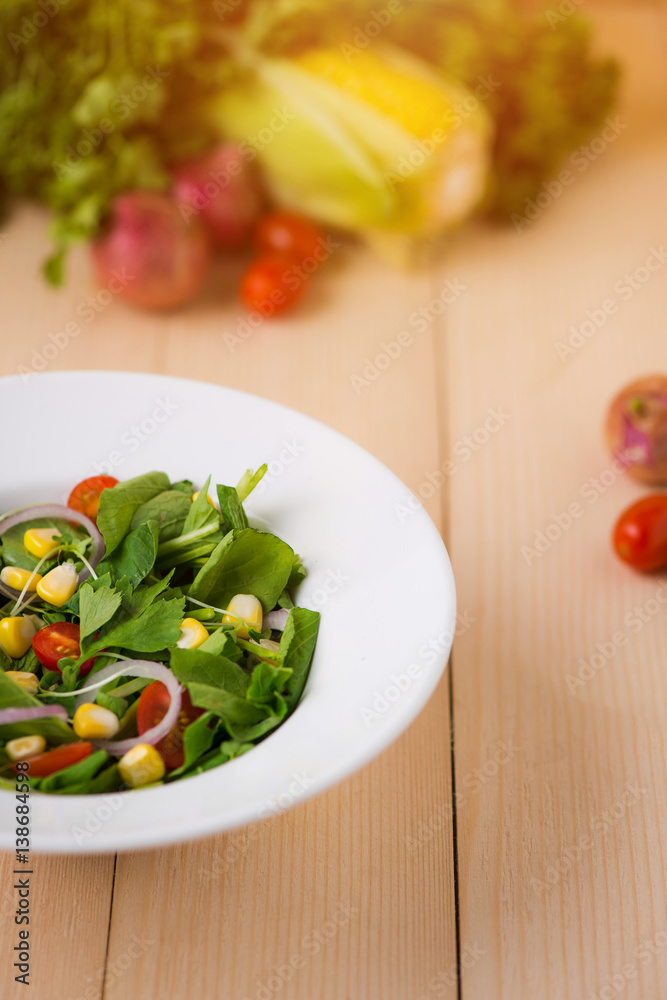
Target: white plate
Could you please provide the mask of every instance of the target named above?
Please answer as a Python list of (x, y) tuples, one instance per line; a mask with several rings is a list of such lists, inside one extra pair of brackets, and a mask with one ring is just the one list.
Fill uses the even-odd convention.
[[(124, 479), (155, 469), (200, 483), (211, 473), (215, 482), (236, 483), (246, 468), (269, 462), (269, 475), (246, 504), (251, 524), (274, 531), (301, 554), (310, 573), (298, 592), (298, 604), (321, 611), (321, 626), (314, 661), (302, 702), (283, 726), (242, 757), (196, 777), (152, 789), (103, 796), (31, 795), (32, 849), (51, 852), (102, 852), (152, 847), (222, 831), (266, 817), (319, 792), (354, 772), (384, 750), (416, 717), (435, 688), (448, 659), (455, 623), (455, 589), (449, 559), (436, 528), (422, 508), (401, 520), (394, 505), (404, 504), (409, 491), (387, 468), (351, 441), (312, 419), (264, 399), (205, 383), (134, 373), (76, 372), (0, 379), (0, 425), (5, 426), (0, 511), (35, 502), (65, 502), (73, 484), (99, 471)], [(11, 791), (0, 791), (0, 849), (15, 847), (15, 803)]]

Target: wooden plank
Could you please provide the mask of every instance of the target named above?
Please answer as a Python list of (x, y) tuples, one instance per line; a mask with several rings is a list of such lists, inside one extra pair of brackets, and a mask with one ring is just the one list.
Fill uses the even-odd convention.
[[(458, 815), (461, 947), (477, 950), (462, 974), (463, 1000), (571, 1000), (660, 1000), (667, 972), (667, 898), (664, 869), (667, 798), (664, 737), (667, 705), (665, 612), (655, 597), (662, 580), (637, 576), (614, 560), (608, 541), (612, 525), (623, 507), (643, 491), (614, 469), (602, 441), (601, 427), (608, 400), (631, 377), (665, 368), (666, 266), (649, 273), (661, 257), (667, 223), (665, 198), (667, 81), (658, 13), (635, 7), (599, 15), (599, 49), (616, 51), (626, 68), (625, 97), (618, 116), (628, 127), (539, 216), (522, 230), (470, 231), (455, 246), (440, 274), (461, 277), (471, 288), (451, 309), (446, 331), (449, 366), (440, 365), (441, 382), (449, 403), (449, 426), (442, 429), (446, 453), (472, 434), (475, 451), (451, 480), (451, 549), (461, 606), (470, 608), (480, 622), (460, 639), (454, 654), (455, 790), (469, 793)], [(500, 421), (487, 423), (490, 409), (508, 414)], [(604, 301), (612, 300), (613, 314), (604, 317)]]
[[(105, 999), (194, 995), (251, 995), (294, 955), (304, 960), (281, 995), (299, 997), (371, 995), (378, 989), (389, 998), (420, 995), (434, 976), (448, 975), (456, 963), (451, 822), (434, 829), (431, 853), (409, 846), (413, 815), (430, 814), (450, 802), (449, 710), (446, 681), (411, 730), (375, 763), (328, 795), (254, 829), (168, 850), (118, 858)], [(72, 255), (68, 285), (58, 293), (43, 287), (35, 262), (44, 250), (42, 212), (21, 208), (0, 246), (4, 256), (7, 321), (2, 358), (3, 374), (27, 369), (112, 368), (159, 371), (214, 381), (266, 395), (316, 415), (367, 446), (416, 489), (425, 470), (439, 466), (430, 339), (417, 337), (386, 370), (366, 368), (405, 327), (410, 313), (430, 298), (428, 276), (391, 276), (391, 294), (387, 294), (387, 272), (364, 252), (348, 246), (314, 282), (311, 300), (293, 319), (267, 324), (249, 338), (236, 340), (243, 314), (233, 292), (241, 265), (220, 264), (202, 300), (191, 309), (157, 318), (98, 296), (84, 249)], [(41, 997), (81, 996), (87, 986), (93, 1000), (101, 993), (95, 976), (105, 952), (112, 859), (39, 859), (40, 871), (67, 872), (67, 894), (54, 876), (38, 900), (40, 956), (34, 967)], [(87, 921), (85, 961), (67, 959), (62, 936), (76, 917), (76, 927)], [(84, 884), (95, 871), (95, 907)], [(76, 335), (58, 338), (70, 321), (79, 326)], [(224, 873), (208, 881), (203, 873), (217, 864)]]
[[(119, 857), (109, 951), (110, 966), (130, 935), (155, 927), (157, 940), (127, 975), (108, 986), (104, 1000), (138, 1000), (148, 995), (177, 998), (183, 995), (261, 997), (263, 988), (289, 999), (380, 995), (398, 1000), (426, 991), (429, 980), (456, 964), (451, 823), (438, 830), (432, 854), (415, 853), (408, 843), (413, 814), (432, 810), (450, 797), (448, 705), (446, 682), (408, 733), (376, 762), (335, 790), (257, 827), (170, 850)], [(368, 447), (414, 487), (421, 481), (424, 469), (438, 465), (434, 391), (429, 339), (415, 340), (381, 376), (363, 385), (351, 381), (403, 328), (411, 311), (428, 298), (428, 277), (392, 277), (391, 295), (387, 295), (385, 270), (363, 252), (347, 248), (345, 263), (332, 260), (330, 272), (319, 276), (311, 305), (289, 321), (268, 324), (239, 344), (230, 342), (243, 313), (235, 305), (173, 320), (164, 339), (164, 370), (173, 373), (211, 379), (266, 395), (323, 419)], [(419, 408), (402, 407), (400, 402), (419, 398)]]

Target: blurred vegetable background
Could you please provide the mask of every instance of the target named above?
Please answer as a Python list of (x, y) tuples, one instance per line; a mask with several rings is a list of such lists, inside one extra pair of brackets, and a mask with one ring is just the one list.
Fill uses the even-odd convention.
[[(576, 12), (553, 20), (553, 12), (526, 10), (516, 0), (135, 0), (7, 0), (0, 7), (0, 25), (7, 42), (0, 66), (0, 182), (6, 207), (14, 195), (39, 200), (54, 211), (51, 233), (56, 249), (44, 268), (53, 284), (61, 282), (66, 248), (81, 239), (97, 239), (95, 254), (101, 277), (118, 265), (126, 248), (142, 275), (128, 296), (141, 305), (167, 308), (187, 300), (199, 288), (211, 246), (231, 250), (250, 242), (262, 211), (271, 205), (362, 236), (390, 259), (407, 260), (416, 242), (447, 232), (476, 210), (503, 221), (520, 212), (571, 151), (591, 137), (613, 105), (617, 76), (615, 63), (591, 56), (589, 24)], [(183, 227), (172, 220), (161, 256), (150, 243), (165, 233), (170, 206), (142, 200), (143, 190), (155, 191), (177, 208)], [(177, 273), (181, 296), (155, 290), (155, 272), (169, 283)]]

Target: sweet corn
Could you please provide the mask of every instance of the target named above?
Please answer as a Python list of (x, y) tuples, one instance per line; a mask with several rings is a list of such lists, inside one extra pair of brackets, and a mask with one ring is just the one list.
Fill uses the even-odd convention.
[(226, 612), (222, 619), (223, 624), (232, 624), (240, 638), (249, 638), (249, 628), (260, 632), (262, 627), (263, 615), (261, 603), (254, 595), (238, 594), (231, 599)]
[(166, 772), (165, 764), (160, 754), (153, 746), (146, 744), (138, 744), (128, 750), (118, 763), (119, 772), (125, 783), (133, 788), (139, 787), (160, 780)]
[(73, 728), (78, 737), (84, 739), (112, 739), (119, 730), (119, 719), (112, 711), (93, 703), (84, 703), (76, 711), (73, 718)]
[(39, 682), (37, 676), (33, 673), (25, 671), (6, 671), (4, 676), (8, 677), (18, 684), (23, 690), (31, 694), (37, 694), (39, 689)]
[(42, 558), (59, 547), (58, 543), (54, 539), (60, 534), (58, 530), (53, 528), (36, 528), (25, 531), (23, 542), (25, 547), (31, 554), (37, 558)]
[(25, 655), (31, 646), (33, 637), (37, 630), (31, 620), (20, 616), (15, 617), (5, 617), (0, 622), (0, 647), (11, 657), (17, 659)]
[(181, 632), (181, 637), (177, 643), (177, 648), (190, 649), (195, 649), (202, 645), (208, 639), (209, 634), (205, 627), (198, 621), (192, 618), (185, 618), (180, 626)]
[(35, 591), (37, 584), (42, 578), (41, 574), (32, 574), (31, 571), (17, 567), (5, 566), (0, 572), (0, 580), (9, 587), (22, 592), (29, 580), (30, 582), (26, 592), (31, 593)]
[[(213, 508), (217, 510), (216, 505), (209, 494), (207, 494), (207, 498), (208, 502)], [(200, 495), (200, 491), (196, 491), (196, 492), (192, 494), (192, 502), (194, 503)]]
[(57, 607), (61, 607), (68, 602), (77, 590), (78, 580), (76, 569), (72, 562), (67, 562), (49, 571), (40, 581), (36, 588), (37, 593), (43, 600)]
[(30, 736), (20, 737), (8, 741), (5, 746), (5, 750), (11, 761), (22, 761), (27, 760), (43, 752), (46, 746), (46, 741), (42, 735), (31, 735)]

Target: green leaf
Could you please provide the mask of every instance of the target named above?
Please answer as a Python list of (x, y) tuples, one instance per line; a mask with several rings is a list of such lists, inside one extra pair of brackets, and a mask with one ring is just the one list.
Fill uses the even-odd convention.
[(41, 664), (31, 646), (25, 654), (21, 658), (14, 660), (10, 660), (2, 650), (3, 661), (7, 660), (11, 665), (5, 668), (17, 671), (25, 671), (39, 674)]
[(187, 726), (183, 734), (184, 762), (182, 766), (170, 772), (169, 779), (177, 778), (194, 765), (211, 747), (215, 739), (217, 729), (219, 725), (219, 719), (212, 712), (206, 712)]
[(130, 527), (133, 530), (149, 520), (157, 521), (159, 528), (159, 538), (160, 542), (169, 540), (181, 534), (185, 520), (192, 506), (191, 492), (179, 490), (172, 488), (159, 494), (139, 507), (133, 515)]
[(208, 496), (208, 492), (211, 477), (209, 476), (201, 490), (198, 491), (197, 499), (191, 503), (181, 534), (187, 535), (206, 526), (212, 525), (219, 526), (220, 518), (216, 509), (209, 503)]
[(105, 541), (107, 557), (114, 551), (130, 528), (134, 514), (144, 503), (168, 489), (170, 485), (168, 477), (163, 472), (152, 472), (118, 484), (112, 488), (104, 490), (101, 495), (97, 523)]
[(307, 571), (299, 555), (295, 553), (292, 567), (286, 590), (292, 590), (302, 582), (307, 576)]
[(199, 650), (208, 653), (219, 653), (237, 663), (242, 657), (242, 652), (234, 637), (234, 633), (222, 628), (217, 628), (210, 634), (208, 639), (199, 647)]
[(193, 705), (207, 709), (220, 716), (229, 734), (239, 740), (255, 740), (279, 723), (279, 718), (270, 714), (268, 709), (229, 692), (222, 688), (194, 682), (187, 685)]
[(301, 698), (312, 660), (318, 634), (320, 613), (302, 608), (293, 608), (290, 612), (280, 643), (280, 658), (282, 666), (291, 669), (292, 675), (287, 685), (287, 694), (285, 698), (289, 711), (292, 711)]
[(171, 490), (179, 492), (187, 495), (190, 502), (194, 489), (193, 482), (190, 480), (184, 479), (171, 484)]
[(87, 637), (93, 634), (111, 619), (120, 606), (122, 599), (122, 594), (117, 590), (107, 585), (99, 585), (94, 589), (90, 582), (86, 582), (79, 588), (79, 592), (80, 638), (82, 642)]
[(292, 670), (288, 668), (275, 666), (262, 660), (253, 670), (250, 684), (246, 696), (248, 700), (260, 704), (264, 704), (275, 715), (282, 719), (287, 714), (287, 705), (281, 693), (292, 675)]
[(100, 689), (96, 695), (95, 702), (99, 705), (114, 713), (120, 719), (122, 719), (128, 707), (128, 701), (124, 698), (115, 696)]
[(223, 530), (227, 532), (235, 529), (240, 530), (248, 528), (248, 519), (236, 488), (221, 485), (217, 485), (217, 491), (221, 516), (223, 523)]
[(237, 663), (221, 655), (203, 651), (203, 649), (188, 649), (172, 649), (170, 663), (172, 671), (180, 682), (188, 686), (194, 682), (215, 687), (222, 687), (232, 694), (244, 697), (250, 685), (250, 678)]
[(42, 779), (40, 786), (40, 791), (50, 792), (87, 782), (91, 780), (109, 758), (105, 750), (97, 750), (82, 760), (50, 775)]
[(294, 554), (290, 546), (274, 535), (251, 528), (231, 532), (223, 538), (196, 577), (189, 592), (193, 598), (225, 608), (235, 594), (252, 594), (259, 599), (265, 612), (273, 609), (290, 576)]
[(102, 560), (99, 566), (101, 572), (109, 571), (114, 581), (126, 576), (134, 588), (143, 580), (153, 567), (157, 553), (159, 533), (159, 526), (157, 520), (151, 519), (133, 529), (123, 538), (122, 542), (111, 555)]
[[(42, 735), (50, 745), (73, 742), (77, 738), (70, 726), (60, 718), (46, 717), (17, 723), (6, 724), (0, 726), (0, 740), (8, 740), (27, 735)], [(3, 672), (0, 672), (0, 709), (12, 707), (30, 707), (43, 705), (40, 700), (27, 692)]]
[(174, 645), (180, 637), (180, 624), (184, 616), (184, 597), (171, 600), (156, 600), (166, 588), (172, 573), (154, 585), (141, 585), (133, 591), (127, 578), (120, 579), (116, 586), (122, 595), (121, 605), (112, 618), (98, 632), (98, 638), (91, 644), (82, 643), (82, 655), (88, 657), (108, 647), (121, 647), (136, 652), (157, 652)]

